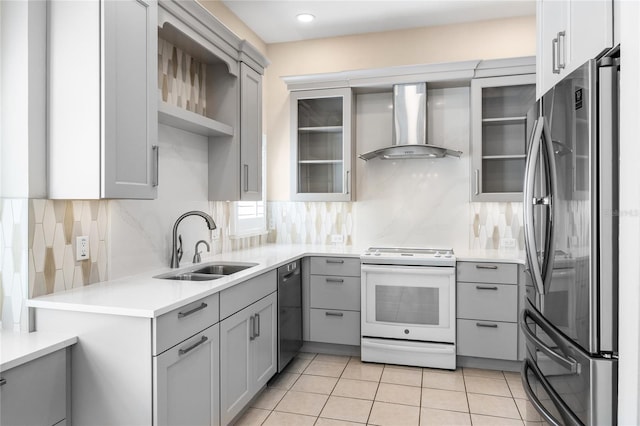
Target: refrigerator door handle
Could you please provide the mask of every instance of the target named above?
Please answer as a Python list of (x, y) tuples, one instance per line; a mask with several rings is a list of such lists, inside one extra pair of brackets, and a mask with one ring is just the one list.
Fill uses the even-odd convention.
[(547, 346), (531, 329), (527, 323), (527, 318), (530, 318), (557, 344), (564, 353), (566, 350), (555, 335), (556, 334), (537, 314), (526, 308), (522, 310), (520, 322), (521, 328), (526, 340), (532, 343), (542, 352), (559, 365), (575, 374), (579, 374), (580, 366), (575, 360), (570, 357), (562, 355)]
[(533, 196), (535, 183), (536, 165), (538, 160), (543, 129), (543, 117), (541, 116), (534, 124), (534, 128), (529, 146), (525, 168), (524, 197), (524, 224), (525, 250), (532, 280), (536, 289), (539, 294), (544, 294), (544, 289), (540, 264), (538, 263), (537, 250), (535, 238), (534, 219), (534, 205), (538, 202)]
[(546, 157), (548, 167), (545, 167), (547, 183), (549, 192), (548, 196), (542, 199), (548, 207), (548, 213), (546, 231), (545, 248), (542, 268), (543, 288), (546, 294), (552, 280), (552, 276), (554, 268), (556, 239), (555, 238), (555, 206), (557, 191), (557, 173), (555, 159), (555, 152), (549, 128), (545, 118), (541, 117), (543, 122), (542, 129), (542, 138), (543, 152)]
[[(530, 401), (545, 420), (554, 426), (582, 426), (583, 424), (560, 397), (547, 381), (537, 366), (528, 359), (524, 360), (521, 372), (521, 376), (523, 387)], [(533, 390), (529, 380), (528, 374), (529, 370), (537, 378), (564, 420), (562, 422), (553, 417), (543, 405)]]

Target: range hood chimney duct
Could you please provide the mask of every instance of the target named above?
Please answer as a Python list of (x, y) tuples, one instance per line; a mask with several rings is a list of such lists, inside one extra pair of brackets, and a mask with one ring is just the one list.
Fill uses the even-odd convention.
[(382, 159), (405, 159), (428, 158), (441, 158), (445, 156), (461, 157), (462, 152), (448, 149), (439, 146), (427, 144), (427, 83), (417, 83), (415, 84), (399, 84), (393, 86), (393, 112), (394, 118), (393, 145), (360, 155), (358, 156), (365, 161), (378, 157)]

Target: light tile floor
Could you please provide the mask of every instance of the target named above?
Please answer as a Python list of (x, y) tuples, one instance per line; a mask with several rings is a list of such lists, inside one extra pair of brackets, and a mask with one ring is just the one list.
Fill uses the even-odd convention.
[(455, 371), (366, 363), (355, 357), (302, 353), (282, 373), (273, 379), (236, 423), (240, 426), (257, 425), (297, 426), (302, 425), (331, 426), (367, 425), (396, 426), (449, 425), (516, 425), (539, 426), (546, 425), (526, 398), (518, 373), (467, 368), (459, 368)]

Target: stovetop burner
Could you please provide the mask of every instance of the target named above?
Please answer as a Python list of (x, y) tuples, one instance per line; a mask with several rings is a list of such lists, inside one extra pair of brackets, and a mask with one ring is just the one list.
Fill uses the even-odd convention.
[(421, 266), (455, 266), (456, 260), (452, 249), (418, 248), (373, 247), (371, 247), (364, 252), (361, 256), (361, 262), (368, 264), (379, 264)]

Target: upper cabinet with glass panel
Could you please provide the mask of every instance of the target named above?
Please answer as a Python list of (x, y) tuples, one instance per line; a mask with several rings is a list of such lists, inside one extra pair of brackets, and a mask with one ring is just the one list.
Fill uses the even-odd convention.
[(291, 92), (292, 179), (291, 198), (297, 201), (352, 201), (352, 178), (351, 174), (352, 158), (352, 92), (349, 88)]
[(518, 75), (475, 79), (471, 81), (471, 154), (472, 160), (471, 197), (472, 201), (522, 201), (524, 174), (528, 137), (536, 118), (535, 105), (535, 74)]

